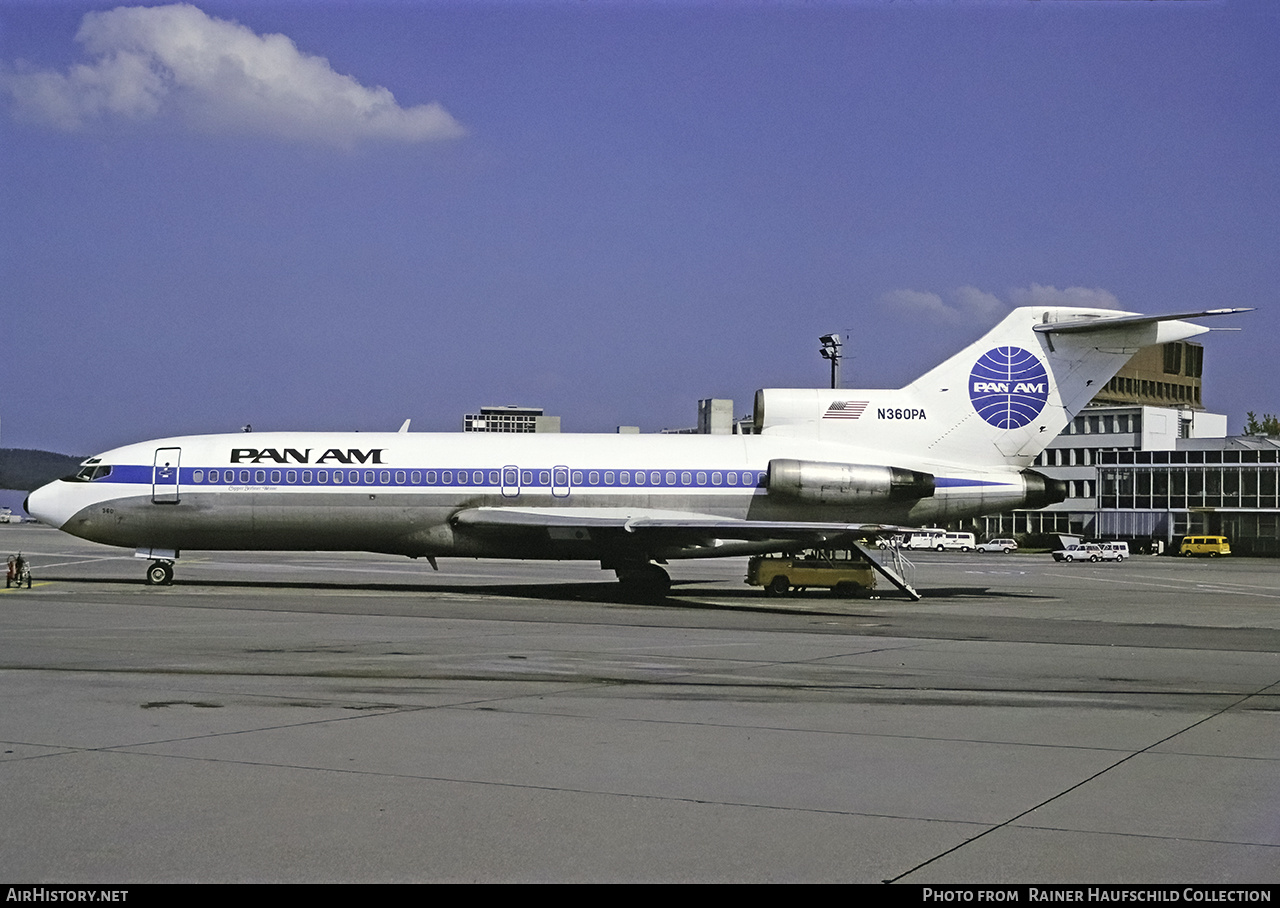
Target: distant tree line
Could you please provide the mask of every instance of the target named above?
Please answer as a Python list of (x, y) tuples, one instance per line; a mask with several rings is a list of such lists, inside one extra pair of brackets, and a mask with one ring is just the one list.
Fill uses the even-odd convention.
[(31, 491), (53, 480), (76, 472), (84, 458), (37, 450), (0, 448), (0, 489)]

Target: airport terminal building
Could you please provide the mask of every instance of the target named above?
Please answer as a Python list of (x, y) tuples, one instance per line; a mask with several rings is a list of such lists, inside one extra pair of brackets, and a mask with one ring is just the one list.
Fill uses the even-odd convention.
[(560, 416), (545, 416), (542, 408), (507, 405), (499, 406), (482, 406), (479, 413), (465, 415), (463, 419), (463, 432), (536, 433), (558, 433), (560, 429)]
[(1145, 350), (1114, 378), (1033, 463), (1034, 469), (1067, 483), (1068, 500), (1046, 508), (978, 518), (972, 528), (990, 537), (1013, 534), (1061, 533), (1101, 539), (1125, 539), (1142, 549), (1165, 550), (1186, 534), (1226, 535), (1235, 553), (1280, 556), (1280, 439), (1257, 436), (1226, 436), (1227, 416), (1205, 411), (1201, 404), (1202, 348), (1197, 343), (1181, 342)]
[(1280, 476), (1280, 439), (1248, 436), (1217, 439), (1189, 439), (1172, 451), (1101, 451), (1099, 474), (1097, 535), (1113, 538), (1147, 538), (1170, 541), (1186, 534), (1226, 535), (1235, 553), (1280, 556), (1280, 501), (1276, 498)]

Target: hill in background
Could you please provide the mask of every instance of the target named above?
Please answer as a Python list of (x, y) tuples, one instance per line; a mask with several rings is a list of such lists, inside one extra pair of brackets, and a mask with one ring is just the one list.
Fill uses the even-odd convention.
[(55, 479), (76, 473), (80, 463), (86, 458), (36, 450), (0, 448), (0, 489), (31, 491)]

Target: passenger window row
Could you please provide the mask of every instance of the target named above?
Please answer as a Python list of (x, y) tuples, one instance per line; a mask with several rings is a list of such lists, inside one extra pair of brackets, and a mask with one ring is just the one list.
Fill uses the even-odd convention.
[(439, 486), (566, 487), (625, 487), (632, 486), (677, 487), (764, 486), (767, 474), (759, 471), (716, 471), (570, 470), (563, 468), (517, 471), (514, 467), (500, 470), (362, 470), (196, 469), (190, 473), (189, 482), (195, 484), (250, 485), (322, 485)]

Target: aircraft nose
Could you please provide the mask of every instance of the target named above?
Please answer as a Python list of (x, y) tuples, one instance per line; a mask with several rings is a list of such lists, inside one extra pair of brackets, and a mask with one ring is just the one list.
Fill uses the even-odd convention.
[(80, 507), (72, 501), (67, 488), (70, 484), (66, 480), (58, 479), (31, 492), (24, 500), (23, 506), (27, 513), (41, 522), (60, 529)]

